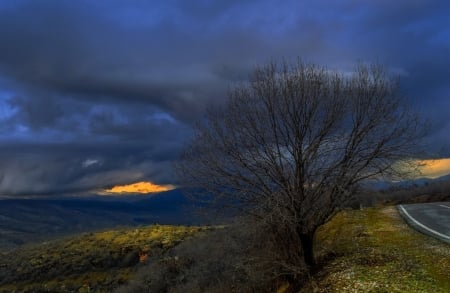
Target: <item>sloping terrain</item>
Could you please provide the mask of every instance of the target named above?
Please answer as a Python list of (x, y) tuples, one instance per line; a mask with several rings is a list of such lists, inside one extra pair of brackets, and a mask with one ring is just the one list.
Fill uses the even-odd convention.
[(78, 236), (36, 245), (25, 246), (20, 248), (0, 255), (0, 292), (108, 292), (129, 280), (135, 270), (151, 258), (159, 257), (167, 250), (199, 232), (211, 229), (206, 227), (170, 226), (155, 225), (145, 227), (122, 229), (96, 233), (89, 233)]
[(69, 198), (14, 199), (0, 200), (0, 249), (6, 250), (15, 248), (26, 243), (44, 241), (71, 234), (109, 229), (119, 226), (131, 226), (146, 225), (154, 223), (180, 225), (209, 224), (208, 220), (197, 213), (196, 206), (184, 197), (180, 190), (173, 190), (168, 192), (163, 192), (153, 196), (115, 197)]
[[(129, 228), (95, 233), (86, 233), (78, 236), (36, 245), (26, 245), (14, 250), (0, 254), (0, 292), (110, 292), (131, 280), (144, 289), (148, 278), (163, 283), (165, 288), (174, 292), (186, 292), (185, 288), (192, 288), (220, 277), (221, 288), (234, 288), (239, 291), (248, 282), (242, 274), (247, 253), (235, 255), (229, 251), (245, 252), (250, 240), (227, 235), (230, 231), (220, 229), (213, 233), (201, 233), (213, 229), (206, 227), (166, 226), (154, 225), (153, 226)], [(450, 292), (450, 245), (418, 233), (405, 224), (394, 207), (383, 207), (343, 211), (318, 231), (316, 253), (322, 266), (318, 272), (307, 280), (301, 292)], [(271, 285), (263, 278), (258, 278), (259, 282), (269, 288), (279, 288), (279, 292), (291, 292), (288, 284), (279, 283)], [(120, 292), (142, 292), (129, 287)], [(202, 237), (191, 237), (200, 232)], [(240, 264), (235, 258), (243, 258)], [(249, 272), (258, 268), (250, 267)], [(135, 275), (138, 270), (142, 275)]]
[(357, 292), (450, 292), (450, 245), (419, 233), (405, 224), (394, 207), (386, 207), (384, 208), (372, 208), (359, 211), (347, 211), (340, 214), (318, 232), (321, 254), (330, 256), (331, 261), (326, 262), (321, 272), (316, 275), (304, 292)]

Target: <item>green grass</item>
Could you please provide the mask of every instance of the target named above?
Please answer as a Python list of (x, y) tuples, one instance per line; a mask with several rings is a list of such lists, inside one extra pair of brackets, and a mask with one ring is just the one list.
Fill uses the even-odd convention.
[(450, 292), (450, 245), (421, 234), (413, 230), (405, 224), (394, 207), (387, 207), (383, 208), (371, 208), (360, 211), (346, 211), (339, 214), (331, 221), (318, 231), (317, 241), (320, 245), (317, 249), (318, 254), (323, 257), (330, 256), (331, 261), (325, 262), (323, 270), (311, 279), (310, 284), (305, 288), (305, 292), (313, 291), (317, 292)]
[(154, 225), (153, 226), (123, 229), (96, 233), (89, 233), (56, 241), (24, 247), (2, 254), (0, 260), (0, 292), (62, 292), (66, 291), (75, 292), (108, 292), (129, 280), (137, 267), (146, 262), (145, 257), (158, 257), (170, 248), (199, 232), (204, 231), (211, 228), (202, 227), (172, 226)]
[[(316, 252), (324, 267), (315, 275), (311, 277), (303, 292), (450, 292), (450, 245), (418, 233), (405, 224), (393, 207), (345, 211), (339, 214), (317, 231)], [(168, 226), (155, 225), (151, 226), (84, 234), (79, 236), (26, 247), (0, 254), (0, 292), (109, 292), (132, 278), (137, 268), (143, 265), (145, 261), (141, 263), (139, 256), (147, 254), (149, 258), (164, 259), (164, 253), (186, 239), (212, 228), (202, 227)], [(288, 284), (280, 287), (279, 292), (289, 292)], [(208, 251), (203, 252), (208, 258)]]

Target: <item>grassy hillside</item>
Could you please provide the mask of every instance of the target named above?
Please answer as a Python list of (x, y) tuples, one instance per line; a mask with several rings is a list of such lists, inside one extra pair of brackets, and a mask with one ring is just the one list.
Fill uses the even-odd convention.
[[(270, 253), (264, 245), (249, 246), (255, 236), (239, 225), (206, 233), (201, 232), (212, 229), (205, 227), (168, 226), (153, 226), (86, 234), (38, 245), (28, 246), (0, 255), (0, 292), (109, 292), (130, 280), (130, 284), (121, 288), (120, 292), (142, 292), (153, 286), (172, 292), (196, 292), (193, 288), (202, 288), (209, 292), (246, 292), (252, 288), (259, 288), (256, 292), (274, 292), (275, 288), (280, 292), (291, 292), (288, 284), (278, 277), (274, 281), (251, 262), (253, 250), (265, 254)], [(301, 292), (450, 292), (450, 245), (423, 235), (409, 228), (399, 216), (394, 207), (344, 211), (318, 231), (316, 253), (324, 267), (307, 279)], [(264, 237), (264, 233), (257, 233), (260, 237)]]
[(135, 269), (147, 261), (149, 257), (157, 257), (161, 255), (167, 250), (189, 237), (208, 228), (203, 227), (170, 226), (154, 225), (146, 227), (132, 228), (96, 233), (91, 233), (37, 245), (23, 247), (0, 255), (0, 292), (107, 292), (125, 282), (130, 278)]
[(318, 232), (319, 242), (323, 243), (319, 249), (321, 254), (329, 256), (332, 260), (325, 264), (323, 270), (314, 277), (304, 292), (348, 292), (450, 292), (450, 245), (421, 234), (413, 230), (405, 224), (394, 207), (372, 208), (361, 211), (348, 211), (340, 214)]
[(132, 196), (106, 197), (94, 196), (86, 198), (45, 198), (23, 199), (0, 199), (0, 250), (13, 249), (28, 243), (45, 241), (56, 238), (86, 232), (100, 231), (119, 226), (129, 226), (148, 225), (154, 223), (177, 225), (181, 224), (188, 225), (195, 225), (212, 222), (211, 220), (197, 213), (196, 206), (184, 197), (181, 190), (174, 190), (149, 196)]
[[(316, 253), (322, 266), (314, 276), (306, 276), (301, 285), (300, 293), (320, 292), (450, 292), (450, 245), (418, 233), (405, 224), (394, 207), (384, 207), (359, 210), (347, 210), (339, 214), (318, 231)], [(156, 262), (140, 271), (134, 285), (124, 287), (120, 293), (161, 292), (265, 292), (293, 293), (297, 284), (290, 285), (283, 276), (267, 274), (268, 265), (275, 267), (277, 262), (265, 263), (272, 252), (265, 244), (263, 230), (253, 235), (244, 226), (205, 234), (200, 238), (194, 238), (174, 248), (172, 255), (178, 260), (169, 262)], [(261, 241), (262, 245), (255, 245), (255, 239)], [(237, 228), (241, 233), (235, 233)]]

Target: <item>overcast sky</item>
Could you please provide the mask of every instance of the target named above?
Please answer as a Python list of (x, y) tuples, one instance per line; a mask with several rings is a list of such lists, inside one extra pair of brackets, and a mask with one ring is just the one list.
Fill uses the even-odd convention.
[(404, 92), (410, 97), (413, 105), (432, 121), (432, 128), (427, 140), (432, 155), (450, 157), (450, 50), (449, 1), (413, 0), (272, 1), (268, 0), (177, 1), (83, 0), (70, 1), (0, 0), (0, 195), (60, 194), (70, 192), (82, 193), (101, 188), (144, 180), (162, 184), (176, 184), (172, 167), (183, 145), (192, 133), (192, 125), (199, 117), (207, 104), (223, 102), (228, 85), (246, 78), (253, 67), (274, 58), (301, 58), (336, 69), (349, 70), (358, 61), (381, 62), (400, 75)]

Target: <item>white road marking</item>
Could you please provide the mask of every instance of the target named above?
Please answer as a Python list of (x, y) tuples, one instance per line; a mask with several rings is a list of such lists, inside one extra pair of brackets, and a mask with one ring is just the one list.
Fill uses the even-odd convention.
[(420, 227), (428, 231), (433, 234), (437, 235), (447, 240), (450, 240), (450, 236), (440, 233), (426, 226), (419, 222), (410, 215), (402, 205), (399, 205), (400, 208), (409, 219), (414, 223)]
[(450, 209), (450, 206), (440, 204), (439, 206)]

